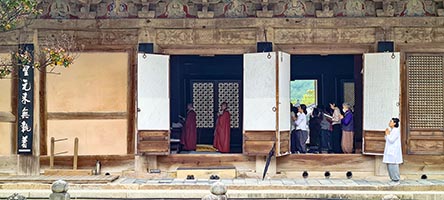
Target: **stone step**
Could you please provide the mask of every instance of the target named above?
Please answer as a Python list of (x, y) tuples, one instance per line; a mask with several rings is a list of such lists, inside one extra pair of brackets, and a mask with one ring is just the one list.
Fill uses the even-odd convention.
[(209, 179), (212, 175), (216, 175), (220, 178), (227, 179), (231, 179), (236, 178), (236, 168), (233, 166), (219, 166), (215, 167), (190, 167), (192, 168), (181, 167), (177, 168), (176, 175), (177, 179), (186, 179), (188, 175), (193, 175), (195, 179)]

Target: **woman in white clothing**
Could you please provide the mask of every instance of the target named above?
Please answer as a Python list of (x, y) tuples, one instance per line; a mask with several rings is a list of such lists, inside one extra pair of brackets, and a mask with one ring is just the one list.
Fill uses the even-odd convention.
[(383, 163), (386, 163), (389, 175), (394, 184), (399, 184), (400, 177), (399, 166), (403, 161), (402, 155), (401, 140), (400, 132), (399, 127), (399, 118), (392, 118), (389, 123), (389, 127), (385, 131), (385, 139), (386, 141), (384, 150)]
[[(308, 138), (308, 131), (306, 113), (307, 115), (306, 105), (302, 104), (301, 105), (297, 107), (298, 111), (297, 116), (297, 120), (296, 118), (295, 123), (296, 129), (294, 137), (292, 137), (292, 145), (294, 145), (299, 153), (306, 153), (306, 142)], [(291, 153), (295, 153), (297, 152), (293, 152)]]

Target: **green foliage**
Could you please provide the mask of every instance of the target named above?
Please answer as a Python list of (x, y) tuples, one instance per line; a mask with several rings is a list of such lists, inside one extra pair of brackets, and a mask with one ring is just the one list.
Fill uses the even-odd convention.
[(15, 29), (17, 25), (20, 21), (25, 19), (30, 16), (39, 14), (40, 12), (37, 8), (37, 4), (38, 4), (37, 0), (0, 0), (0, 32), (2, 32), (10, 30)]
[(316, 102), (315, 98), (315, 94), (314, 90), (310, 89), (306, 91), (306, 92), (303, 96), (301, 103), (304, 104), (308, 105), (315, 104)]
[(299, 102), (299, 103), (308, 105), (313, 104), (316, 102), (315, 85), (316, 84), (314, 80), (294, 80), (296, 81), (291, 81), (291, 87), (290, 85), (291, 95), (291, 103), (294, 105)]
[[(41, 53), (38, 55), (34, 55), (35, 58), (33, 63), (32, 56), (27, 51), (19, 53), (20, 52), (12, 52), (12, 59), (10, 60), (5, 59), (0, 61), (0, 79), (7, 77), (16, 72), (24, 65), (30, 65), (38, 69), (46, 69), (46, 67), (55, 67), (57, 66), (68, 67), (73, 63), (74, 57), (69, 53), (72, 49), (70, 37), (66, 40), (60, 41), (55, 40), (49, 42), (45, 48), (41, 49)], [(42, 12), (36, 8), (40, 0), (0, 0), (0, 33), (3, 32), (18, 29), (19, 24), (26, 21), (28, 19), (41, 13)]]

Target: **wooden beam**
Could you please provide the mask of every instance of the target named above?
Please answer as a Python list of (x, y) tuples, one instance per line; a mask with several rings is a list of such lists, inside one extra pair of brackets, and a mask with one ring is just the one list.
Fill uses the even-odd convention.
[(16, 119), (16, 118), (12, 113), (8, 112), (6, 112), (0, 111), (0, 122), (8, 122), (15, 123)]
[(137, 89), (136, 91), (137, 69), (137, 48), (132, 48), (129, 52), (128, 74), (128, 78), (127, 85), (128, 83), (127, 96), (127, 113), (128, 111), (127, 120), (127, 154), (135, 154), (135, 143), (136, 125), (135, 118), (136, 112), (136, 95)]
[(47, 116), (48, 121), (49, 120), (76, 120), (105, 119), (127, 119), (127, 112), (49, 112)]
[(256, 45), (191, 45), (187, 46), (181, 45), (159, 45), (160, 53), (171, 55), (226, 55), (241, 54), (255, 52), (256, 50)]
[(361, 54), (375, 51), (375, 44), (341, 44), (335, 43), (333, 44), (280, 44), (276, 44), (277, 49), (285, 52), (291, 54), (301, 54), (299, 55), (308, 54), (319, 54), (323, 55), (334, 54)]
[[(134, 155), (78, 155), (78, 169), (87, 168), (91, 168), (95, 167), (96, 162), (98, 159), (103, 167), (109, 167), (118, 166), (129, 165), (133, 164), (134, 160)], [(54, 164), (56, 168), (64, 167), (67, 168), (71, 168), (73, 163), (73, 156), (56, 156), (54, 160)], [(40, 156), (40, 162), (41, 166), (49, 167), (50, 156)]]
[(277, 158), (277, 172), (286, 172), (306, 170), (310, 172), (311, 171), (352, 171), (353, 173), (358, 172), (374, 172), (374, 162), (376, 156), (368, 156), (360, 154), (293, 154)]
[(255, 156), (247, 156), (240, 154), (182, 154), (172, 154), (165, 156), (158, 156), (157, 161), (161, 165), (165, 165), (167, 166), (181, 164), (181, 166), (192, 166), (196, 167), (201, 166), (221, 166), (221, 165), (225, 166), (234, 165), (237, 163), (251, 164), (253, 168), (255, 161)]

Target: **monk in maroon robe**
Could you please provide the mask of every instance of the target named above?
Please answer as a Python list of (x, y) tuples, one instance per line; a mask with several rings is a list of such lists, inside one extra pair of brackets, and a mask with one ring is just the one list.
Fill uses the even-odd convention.
[(188, 110), (184, 125), (182, 129), (181, 139), (181, 143), (183, 146), (183, 150), (193, 151), (196, 150), (197, 137), (196, 120), (196, 113), (192, 104), (188, 104), (187, 109)]
[(225, 102), (221, 104), (221, 110), (222, 110), (218, 117), (216, 125), (215, 130), (213, 145), (219, 152), (225, 153), (229, 153), (230, 151), (230, 114), (227, 109), (227, 103)]

